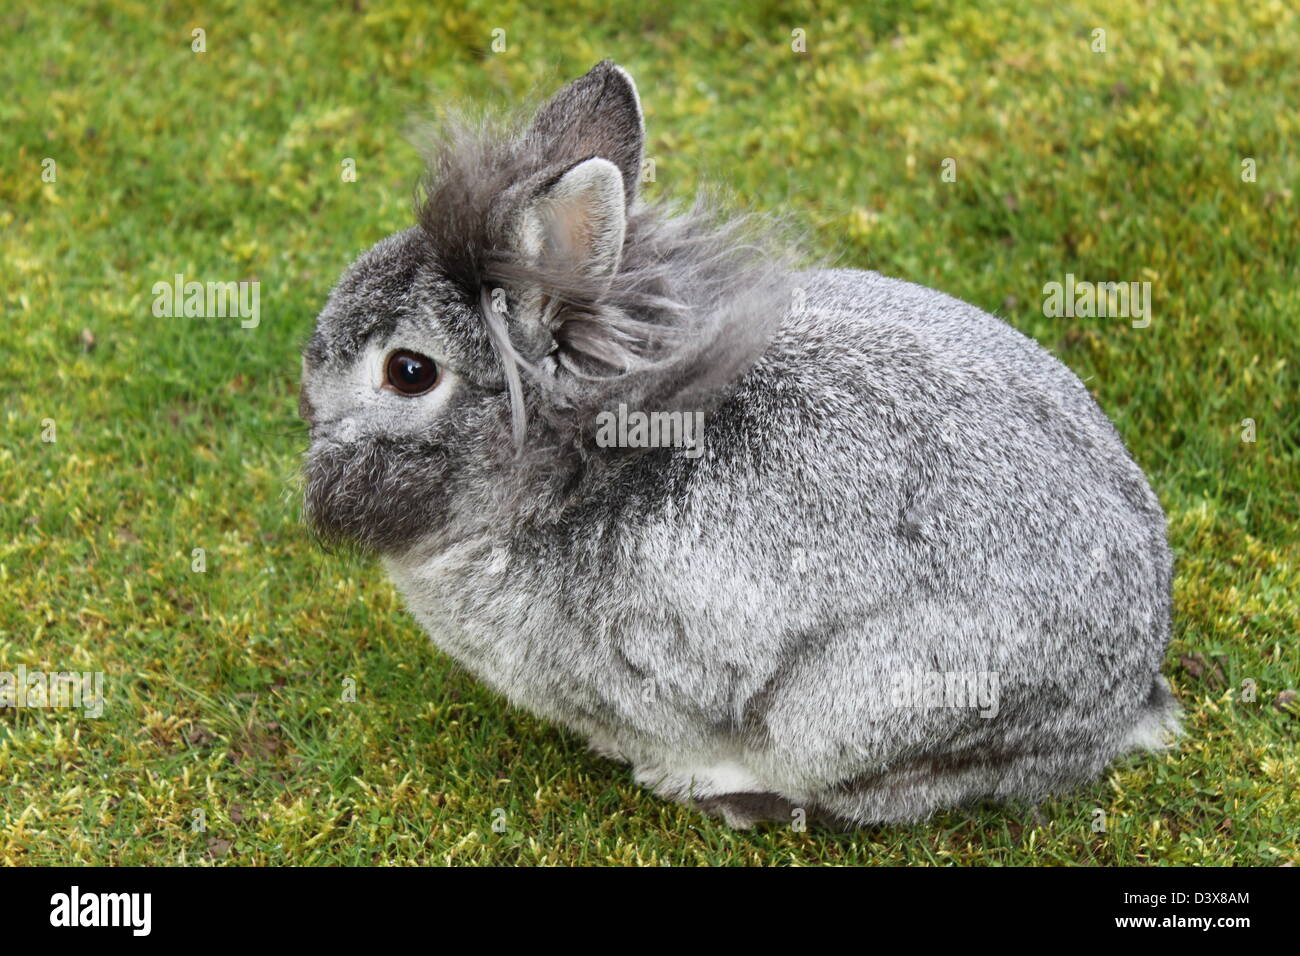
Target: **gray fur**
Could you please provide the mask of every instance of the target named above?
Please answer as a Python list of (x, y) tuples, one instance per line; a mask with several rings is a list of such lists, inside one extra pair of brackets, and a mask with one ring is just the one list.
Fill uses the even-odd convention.
[[(555, 97), (527, 130), (455, 124), (432, 159), (420, 226), (389, 238), (361, 257), (333, 291), (304, 357), (303, 410), (314, 435), (306, 466), (308, 515), (320, 533), (374, 548), (434, 642), (514, 702), (586, 736), (597, 751), (631, 762), (636, 779), (668, 798), (700, 802), (744, 826), (763, 807), (855, 822), (904, 821), (981, 798), (1034, 800), (1093, 779), (1121, 751), (1157, 744), (1176, 727), (1174, 701), (1158, 671), (1170, 633), (1171, 560), (1161, 506), (1119, 436), (1076, 376), (1038, 345), (998, 319), (938, 291), (850, 269), (793, 272), (788, 254), (700, 209), (681, 216), (638, 199), (635, 181), (643, 136), (634, 86), (607, 61)], [(519, 239), (522, 217), (568, 170), (596, 155), (622, 170), (628, 205), (623, 252), (612, 278), (548, 260)], [(704, 455), (598, 448), (592, 440), (595, 414), (622, 401), (637, 409), (705, 409)], [(1000, 688), (996, 717), (971, 708), (901, 706), (889, 696), (897, 674), (994, 673)], [(379, 388), (375, 369), (398, 346), (435, 357), (446, 377), (430, 394), (410, 399)], [(493, 316), (484, 292), (506, 289), (508, 312)]]

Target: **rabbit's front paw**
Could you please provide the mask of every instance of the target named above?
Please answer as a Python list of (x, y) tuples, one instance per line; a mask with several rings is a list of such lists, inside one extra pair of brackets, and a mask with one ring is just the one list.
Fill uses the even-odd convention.
[(588, 742), (588, 750), (593, 753), (604, 758), (623, 764), (630, 764), (630, 760), (622, 751), (617, 743), (609, 738), (592, 736)]
[(735, 760), (725, 759), (711, 762), (676, 766), (666, 766), (659, 763), (638, 765), (633, 775), (637, 783), (652, 790), (662, 797), (684, 801), (694, 798), (734, 793), (757, 792), (766, 789), (750, 771)]

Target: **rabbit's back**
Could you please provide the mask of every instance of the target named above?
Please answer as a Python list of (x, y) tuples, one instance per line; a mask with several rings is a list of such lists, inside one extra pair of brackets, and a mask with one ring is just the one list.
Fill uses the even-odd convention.
[(1106, 610), (1096, 594), (1082, 596), (1091, 580), (1132, 612), (1167, 625), (1170, 562), (1163, 512), (1145, 477), (1082, 382), (1053, 356), (1001, 320), (939, 292), (869, 273), (834, 271), (803, 274), (808, 292), (765, 354), (707, 423), (703, 464), (697, 468), (681, 458), (649, 464), (681, 475), (665, 487), (673, 520), (682, 526), (735, 528), (729, 546), (771, 572), (766, 580), (792, 582), (791, 605), (799, 594), (832, 607), (842, 591), (818, 594), (816, 579), (823, 574), (879, 599), (903, 589), (1023, 603), (1025, 609), (1084, 600), (1093, 615)]

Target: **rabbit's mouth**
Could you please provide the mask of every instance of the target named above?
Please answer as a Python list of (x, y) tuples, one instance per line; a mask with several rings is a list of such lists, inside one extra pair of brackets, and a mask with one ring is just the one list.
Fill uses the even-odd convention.
[(304, 518), (321, 540), (354, 543), (383, 554), (407, 551), (415, 538), (442, 526), (448, 518), (446, 483), (451, 458), (443, 448), (388, 437), (372, 439), (356, 435), (357, 421), (347, 418), (313, 426), (313, 441), (304, 458)]
[(339, 418), (328, 420), (311, 422), (309, 426), (309, 436), (312, 443), (342, 444), (355, 439), (356, 426), (348, 419)]
[[(315, 409), (309, 398), (305, 384), (299, 388), (299, 396), (298, 407), (300, 419), (310, 426), (314, 426), (316, 424), (314, 420)], [(304, 359), (304, 375), (306, 366)]]

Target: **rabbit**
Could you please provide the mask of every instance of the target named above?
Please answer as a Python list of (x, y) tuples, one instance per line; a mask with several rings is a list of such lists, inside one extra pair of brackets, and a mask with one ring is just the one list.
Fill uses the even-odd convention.
[[(1170, 637), (1172, 560), (1161, 503), (1081, 380), (1051, 354), (1002, 320), (938, 291), (870, 272), (800, 266), (799, 244), (765, 219), (722, 216), (709, 201), (682, 208), (641, 198), (645, 132), (639, 93), (629, 74), (606, 59), (519, 122), (446, 119), (431, 147), (415, 224), (361, 254), (330, 294), (303, 354), (300, 414), (311, 428), (303, 481), (305, 518), (322, 543), (347, 542), (377, 556), (432, 642), (513, 703), (570, 730), (661, 797), (694, 806), (734, 827), (809, 819), (849, 827), (918, 821), (978, 801), (1038, 801), (1094, 780), (1117, 754), (1169, 746), (1179, 731), (1179, 707), (1159, 669)], [(672, 440), (674, 422), (702, 420), (694, 451)], [(645, 416), (658, 416), (658, 441), (646, 440)]]

